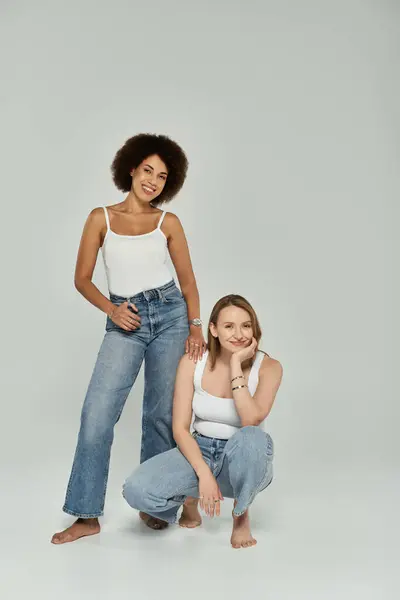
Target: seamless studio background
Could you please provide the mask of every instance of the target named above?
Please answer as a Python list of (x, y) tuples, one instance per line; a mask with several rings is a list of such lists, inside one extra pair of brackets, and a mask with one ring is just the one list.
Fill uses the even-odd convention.
[[(394, 261), (398, 256), (399, 49), (400, 5), (392, 1), (228, 1), (113, 2), (112, 1), (1, 2), (1, 198), (2, 294), (1, 361), (2, 433), (0, 437), (2, 573), (0, 579), (1, 598), (114, 598), (129, 591), (145, 597), (203, 597), (206, 590), (229, 597), (241, 592), (277, 599), (397, 598), (399, 472), (398, 419), (398, 292)], [(75, 260), (83, 224), (91, 208), (123, 200), (112, 184), (109, 169), (114, 153), (127, 138), (140, 131), (166, 133), (183, 145), (190, 161), (188, 180), (179, 196), (168, 208), (179, 216), (185, 228), (201, 296), (203, 321), (220, 295), (233, 292), (245, 295), (257, 309), (264, 331), (262, 348), (283, 363), (284, 379), (269, 421), (276, 448), (274, 484), (253, 505), (254, 532), (260, 544), (253, 550), (235, 553), (229, 548), (230, 504), (226, 501), (220, 522), (206, 522), (201, 532), (182, 532), (177, 528), (159, 535), (144, 530), (121, 496), (121, 483), (138, 462), (142, 384), (141, 374), (116, 429), (102, 536), (63, 547), (50, 546), (50, 535), (72, 521), (60, 512), (76, 442), (81, 406), (104, 331), (105, 317), (78, 295), (73, 286)], [(100, 257), (94, 279), (103, 291), (107, 290)]]

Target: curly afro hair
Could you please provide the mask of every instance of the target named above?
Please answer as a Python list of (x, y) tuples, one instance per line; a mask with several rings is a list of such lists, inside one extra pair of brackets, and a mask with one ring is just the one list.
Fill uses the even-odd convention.
[(158, 155), (168, 168), (168, 176), (162, 193), (151, 203), (156, 206), (172, 200), (182, 187), (186, 177), (188, 166), (188, 160), (182, 148), (175, 142), (165, 135), (147, 134), (142, 133), (128, 139), (116, 154), (111, 167), (113, 180), (117, 188), (124, 192), (129, 192), (131, 189), (132, 181), (131, 170), (136, 168), (148, 157), (152, 155)]

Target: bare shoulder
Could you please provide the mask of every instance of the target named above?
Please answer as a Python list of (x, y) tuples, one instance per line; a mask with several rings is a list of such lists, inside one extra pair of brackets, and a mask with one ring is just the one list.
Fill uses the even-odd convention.
[(185, 375), (193, 375), (196, 367), (196, 363), (188, 357), (190, 355), (185, 353), (180, 360), (179, 367), (179, 372)]
[(166, 212), (163, 223), (162, 228), (166, 234), (171, 235), (179, 232), (183, 230), (181, 222), (179, 218), (176, 214), (170, 212)]
[(262, 377), (274, 378), (278, 381), (282, 380), (283, 372), (283, 368), (280, 362), (272, 357), (265, 355), (261, 363), (259, 372)]
[(101, 206), (96, 208), (92, 209), (88, 216), (86, 223), (92, 230), (96, 230), (101, 231), (106, 225), (105, 215), (104, 210)]

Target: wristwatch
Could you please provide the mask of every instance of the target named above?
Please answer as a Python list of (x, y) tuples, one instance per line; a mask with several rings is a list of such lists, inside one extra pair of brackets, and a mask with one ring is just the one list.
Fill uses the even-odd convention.
[(197, 327), (201, 327), (202, 326), (202, 322), (201, 319), (197, 318), (195, 318), (190, 320), (189, 319), (189, 324)]

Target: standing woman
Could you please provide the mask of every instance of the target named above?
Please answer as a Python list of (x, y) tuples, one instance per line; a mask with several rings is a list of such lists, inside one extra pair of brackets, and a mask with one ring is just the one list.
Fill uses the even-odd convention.
[[(113, 179), (118, 189), (128, 194), (124, 201), (113, 206), (97, 208), (90, 213), (83, 231), (76, 265), (75, 286), (87, 300), (107, 315), (106, 331), (84, 402), (77, 445), (63, 511), (77, 518), (73, 525), (52, 537), (52, 543), (60, 544), (100, 532), (99, 518), (103, 514), (114, 429), (143, 362), (145, 366), (141, 451), (141, 463), (175, 446), (172, 431), (172, 406), (175, 377), (179, 360), (185, 352), (195, 361), (202, 356), (206, 346), (201, 329), (199, 296), (184, 232), (177, 215), (159, 210), (159, 206), (171, 200), (179, 192), (186, 178), (188, 163), (185, 154), (178, 144), (163, 135), (139, 134), (129, 139), (117, 153), (112, 164)], [(91, 280), (100, 247), (103, 255), (110, 296), (106, 298)], [(162, 521), (141, 513), (141, 518), (154, 529), (164, 526)], [(173, 262), (182, 292), (176, 286), (167, 264), (168, 253)]]

